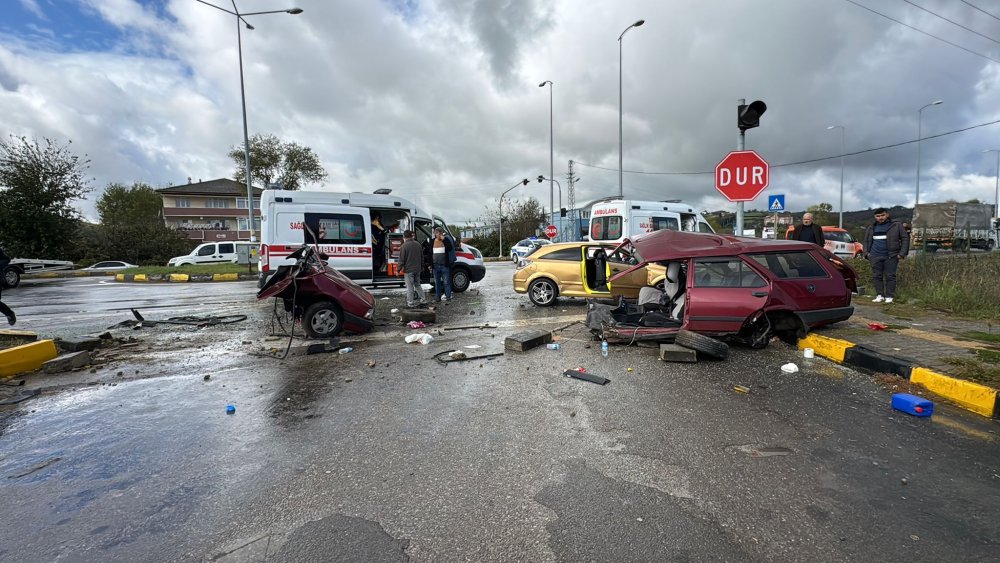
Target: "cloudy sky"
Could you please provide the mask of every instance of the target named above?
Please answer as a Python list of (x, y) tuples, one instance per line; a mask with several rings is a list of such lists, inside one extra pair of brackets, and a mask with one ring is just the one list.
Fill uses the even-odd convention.
[[(845, 210), (914, 203), (919, 109), (933, 100), (945, 103), (924, 109), (920, 201), (976, 198), (993, 203), (997, 169), (996, 153), (983, 154), (983, 149), (1000, 149), (1000, 103), (1000, 6), (989, 0), (235, 0), (240, 12), (303, 8), (302, 15), (276, 14), (247, 17), (256, 29), (242, 33), (250, 134), (267, 133), (314, 148), (330, 177), (314, 190), (367, 191), (387, 187), (442, 214), (451, 224), (477, 220), (487, 203), (522, 178), (549, 174), (549, 88), (538, 83), (552, 80), (555, 176), (563, 182), (564, 205), (568, 162), (575, 161), (577, 205), (618, 192), (619, 35), (639, 18), (646, 24), (629, 30), (623, 38), (624, 194), (635, 199), (683, 199), (705, 210), (736, 209), (714, 189), (714, 165), (736, 145), (736, 100), (763, 100), (769, 106), (759, 128), (748, 131), (745, 144), (771, 162), (771, 187), (746, 208), (765, 208), (767, 194), (786, 194), (788, 209), (799, 210), (821, 201), (837, 205), (840, 187), (841, 130), (826, 127), (843, 125), (848, 154), (845, 170)], [(235, 17), (193, 0), (0, 0), (0, 134), (65, 140), (91, 159), (92, 194), (79, 208), (93, 219), (93, 202), (108, 183), (141, 181), (160, 187), (233, 175), (228, 149), (243, 142)], [(549, 187), (534, 182), (510, 195), (535, 196), (548, 207)], [(231, 0), (211, 0), (230, 10)]]

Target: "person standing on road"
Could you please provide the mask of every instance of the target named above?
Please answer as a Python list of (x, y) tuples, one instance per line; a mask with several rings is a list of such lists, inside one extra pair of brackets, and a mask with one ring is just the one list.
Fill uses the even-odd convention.
[(789, 239), (813, 243), (823, 247), (825, 241), (822, 228), (814, 222), (814, 218), (813, 214), (808, 212), (803, 215), (801, 223), (795, 226), (790, 234)]
[(448, 238), (440, 227), (434, 227), (435, 236), (432, 249), (433, 271), (436, 298), (435, 302), (441, 302), (443, 293), (445, 303), (450, 302), (452, 293), (450, 268), (455, 255), (454, 244), (449, 236)]
[(404, 279), (407, 307), (413, 308), (419, 305), (426, 305), (426, 297), (421, 285), (420, 276), (423, 269), (423, 247), (415, 238), (414, 232), (406, 229), (403, 234), (404, 241), (399, 251), (399, 262)]
[[(11, 260), (6, 254), (3, 248), (0, 246), (0, 299), (2, 299), (2, 290), (5, 284), (5, 271)], [(16, 322), (16, 316), (12, 309), (10, 308), (0, 300), (0, 313), (6, 316), (9, 325), (14, 325)]]
[(374, 213), (371, 223), (373, 244), (373, 275), (377, 276), (381, 272), (385, 269), (386, 234), (387, 232), (382, 223), (382, 217), (380, 213)]
[(880, 208), (875, 211), (875, 222), (867, 227), (865, 234), (864, 245), (865, 256), (871, 263), (874, 289), (877, 295), (872, 301), (878, 303), (893, 303), (896, 289), (896, 274), (899, 260), (904, 259), (908, 253), (910, 240), (908, 234), (899, 221), (890, 220), (888, 209)]

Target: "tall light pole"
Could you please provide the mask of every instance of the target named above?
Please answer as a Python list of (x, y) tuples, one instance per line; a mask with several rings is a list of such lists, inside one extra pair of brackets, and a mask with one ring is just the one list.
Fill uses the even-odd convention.
[[(539, 84), (539, 87), (543, 87), (547, 84), (549, 86), (550, 100), (550, 179), (554, 174), (554, 147), (553, 124), (553, 100), (552, 96), (553, 88), (553, 83), (549, 79)], [(550, 224), (554, 224), (555, 219), (554, 212), (554, 190), (551, 180), (550, 183)]]
[[(562, 205), (561, 192), (561, 184), (556, 180), (551, 177), (547, 178), (540, 174), (537, 178), (539, 184), (545, 180), (550, 180), (550, 187), (553, 182), (559, 187), (559, 200), (560, 210)], [(562, 221), (560, 221), (559, 233), (556, 238), (559, 238), (562, 234)], [(555, 225), (555, 218), (553, 213), (551, 224)]]
[(635, 27), (639, 27), (645, 23), (644, 19), (640, 19), (625, 29), (618, 38), (619, 46), (619, 139), (619, 197), (623, 197), (623, 113), (622, 90), (622, 39), (626, 32)]
[(827, 131), (838, 128), (842, 131), (842, 147), (840, 160), (841, 162), (841, 167), (840, 190), (838, 227), (842, 229), (843, 227), (843, 203), (844, 171), (844, 155), (846, 152), (846, 130), (844, 126), (838, 125), (832, 125), (827, 127)]
[(520, 186), (524, 186), (528, 185), (529, 181), (526, 177), (502, 193), (499, 199), (499, 218), (498, 222), (499, 226), (499, 253), (498, 258), (503, 258), (502, 229), (502, 223), (503, 219), (502, 212), (502, 201), (504, 196), (510, 191)]
[(240, 78), (245, 161), (245, 170), (247, 190), (248, 214), (248, 229), (251, 242), (256, 242), (254, 231), (253, 200), (253, 193), (250, 162), (245, 90), (242, 56), (241, 23), (245, 24), (248, 30), (255, 29), (243, 18), (247, 16), (282, 13), (294, 15), (300, 14), (304, 11), (299, 8), (252, 12), (239, 12), (236, 5), (235, 0), (231, 0), (233, 5), (233, 10), (229, 10), (202, 0), (196, 0), (201, 3), (227, 13), (236, 17)]
[(921, 151), (922, 127), (922, 111), (928, 107), (942, 104), (943, 100), (937, 100), (921, 107), (918, 111), (918, 154), (916, 180), (916, 189), (914, 209), (914, 213), (916, 212), (916, 208), (919, 204), (920, 188), (920, 173)]
[(997, 166), (995, 194), (994, 209), (994, 218), (1000, 218), (1000, 149), (989, 149), (982, 151), (984, 154), (992, 152), (997, 153)]

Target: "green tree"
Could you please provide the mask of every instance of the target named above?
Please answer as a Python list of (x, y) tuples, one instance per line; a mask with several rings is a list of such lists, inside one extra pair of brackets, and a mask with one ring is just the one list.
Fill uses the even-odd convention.
[(161, 196), (150, 186), (137, 182), (130, 186), (114, 183), (108, 185), (96, 205), (101, 221), (100, 247), (105, 258), (137, 263), (165, 263), (169, 258), (189, 251), (192, 243), (188, 238), (164, 225)]
[(11, 136), (9, 141), (0, 141), (0, 242), (11, 256), (30, 258), (66, 259), (74, 249), (73, 241), (80, 222), (79, 213), (72, 205), (72, 200), (82, 198), (91, 189), (84, 175), (90, 161), (72, 154), (68, 144), (62, 145), (46, 138), (43, 147), (37, 140)]
[(820, 203), (807, 208), (806, 212), (813, 214), (814, 222), (815, 223), (822, 226), (836, 225), (836, 221), (833, 220), (833, 208), (832, 204), (826, 203)]
[[(265, 135), (257, 134), (249, 139), (251, 176), (252, 182), (265, 189), (272, 183), (282, 184), (285, 190), (299, 190), (307, 183), (323, 181), (327, 175), (318, 158), (311, 148), (302, 146), (292, 142), (284, 143), (274, 135)], [(236, 163), (234, 177), (238, 182), (246, 183), (246, 166), (243, 146), (233, 146), (227, 155)]]
[[(505, 198), (503, 210), (503, 244), (505, 248), (500, 247), (499, 233), (495, 231), (487, 236), (468, 240), (469, 244), (476, 247), (486, 256), (507, 256), (510, 247), (524, 237), (536, 235), (543, 224), (547, 224), (547, 216), (538, 200), (531, 198), (522, 201)], [(499, 201), (493, 201), (484, 208), (482, 219), (488, 225), (499, 225)]]

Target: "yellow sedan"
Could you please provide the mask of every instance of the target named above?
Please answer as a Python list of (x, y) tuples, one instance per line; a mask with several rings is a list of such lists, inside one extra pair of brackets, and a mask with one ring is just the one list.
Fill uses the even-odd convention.
[(641, 287), (662, 282), (664, 270), (662, 266), (653, 265), (633, 272), (623, 280), (616, 280), (613, 292), (607, 281), (610, 277), (633, 266), (627, 258), (611, 254), (614, 245), (585, 242), (567, 242), (547, 245), (533, 252), (519, 262), (513, 277), (513, 289), (518, 293), (527, 293), (532, 303), (538, 306), (550, 306), (555, 304), (558, 297), (604, 298), (613, 296), (637, 297)]

